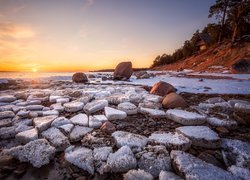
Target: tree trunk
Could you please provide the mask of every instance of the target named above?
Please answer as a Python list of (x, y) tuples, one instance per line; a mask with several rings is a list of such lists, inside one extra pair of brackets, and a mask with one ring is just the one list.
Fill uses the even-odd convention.
[(223, 11), (223, 15), (221, 24), (221, 28), (220, 29), (218, 42), (220, 43), (223, 39), (225, 37), (223, 35), (225, 23), (225, 19), (228, 6), (228, 0), (224, 0), (224, 4), (225, 2), (224, 6), (225, 4)]
[(233, 33), (231, 41), (233, 44), (235, 42), (238, 32), (238, 25), (236, 24), (233, 30)]

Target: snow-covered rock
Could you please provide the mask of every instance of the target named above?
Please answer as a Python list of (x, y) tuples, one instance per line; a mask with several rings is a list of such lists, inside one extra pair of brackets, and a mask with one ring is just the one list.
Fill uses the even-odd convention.
[(140, 170), (130, 170), (125, 174), (123, 176), (124, 180), (152, 180), (154, 179), (152, 175), (151, 174), (139, 169)]
[(18, 133), (19, 134), (15, 134), (17, 135), (15, 136), (17, 140), (21, 143), (24, 143), (25, 144), (31, 141), (33, 141), (37, 139), (38, 139), (38, 134), (37, 129), (33, 128), (32, 129)]
[(159, 174), (162, 170), (169, 171), (173, 168), (171, 168), (171, 163), (169, 154), (165, 147), (166, 146), (147, 146), (144, 151), (137, 153), (136, 156), (139, 160), (138, 161), (138, 167), (149, 173), (155, 177), (159, 176)]
[(60, 130), (55, 127), (52, 127), (50, 128), (45, 131), (44, 131), (41, 133), (42, 137), (46, 138), (54, 147), (56, 147), (58, 151), (63, 150), (69, 146), (70, 144), (68, 139)]
[(177, 132), (182, 134), (187, 137), (192, 141), (192, 145), (207, 148), (212, 148), (210, 149), (216, 148), (220, 148), (221, 142), (219, 137), (217, 133), (210, 129), (209, 127), (205, 126), (186, 126), (177, 128), (176, 129)]
[(139, 151), (144, 147), (145, 147), (148, 141), (148, 138), (144, 136), (137, 134), (127, 132), (123, 131), (114, 131), (116, 132), (112, 133), (112, 137), (115, 139), (116, 145), (119, 148), (126, 145), (127, 146), (128, 146), (133, 150), (139, 150)]
[(22, 118), (26, 118), (30, 116), (29, 115), (30, 111), (28, 111), (24, 109), (25, 110), (21, 110), (17, 113), (17, 117), (18, 116)]
[(102, 126), (102, 121), (99, 120), (93, 116), (89, 116), (89, 127), (94, 128), (98, 128)]
[(63, 125), (68, 124), (72, 124), (72, 122), (68, 119), (64, 117), (58, 117), (55, 119), (54, 120), (51, 124), (51, 126), (57, 127), (57, 128)]
[(213, 117), (211, 118), (207, 118), (207, 121), (210, 125), (218, 127), (234, 128), (238, 127), (237, 126), (237, 122), (233, 120), (221, 119)]
[(206, 117), (197, 113), (185, 111), (186, 110), (173, 109), (171, 109), (167, 111), (166, 114), (168, 118), (178, 123), (185, 125), (199, 125), (205, 123), (206, 119)]
[(250, 176), (250, 169), (246, 168), (238, 167), (234, 165), (228, 168), (229, 173), (230, 172), (236, 177), (243, 180), (248, 180)]
[(14, 126), (9, 126), (11, 127), (4, 127), (0, 128), (0, 139), (7, 139), (15, 137), (16, 133), (17, 134), (16, 130)]
[(182, 180), (184, 179), (174, 173), (169, 171), (161, 171), (159, 175), (159, 180)]
[(26, 110), (34, 111), (38, 111), (43, 110), (44, 106), (40, 105), (28, 105), (27, 107), (26, 105)]
[(70, 134), (70, 141), (75, 142), (81, 140), (84, 135), (92, 131), (94, 129), (92, 128), (82, 126), (76, 125), (72, 130)]
[(76, 112), (82, 110), (84, 106), (84, 103), (75, 101), (74, 102), (70, 102), (63, 104), (64, 107), (66, 112)]
[(99, 121), (102, 122), (108, 121), (107, 117), (104, 115), (94, 115), (93, 117)]
[(178, 174), (182, 174), (185, 178), (186, 179), (213, 179), (218, 179), (235, 180), (237, 179), (231, 173), (211, 164), (207, 163), (206, 162), (199, 159), (190, 154), (180, 151), (173, 150), (170, 154), (173, 163), (172, 163), (175, 169), (178, 173)]
[(105, 167), (105, 172), (127, 172), (128, 170), (136, 168), (137, 164), (136, 158), (135, 158), (133, 153), (129, 147), (127, 146), (123, 146), (114, 153), (110, 153), (108, 157), (106, 166)]
[(38, 132), (41, 132), (49, 128), (51, 124), (57, 117), (58, 116), (47, 116), (43, 117), (38, 117), (33, 120), (33, 123), (36, 128), (37, 128)]
[(249, 167), (250, 163), (250, 153), (249, 155), (250, 149), (250, 143), (246, 142), (240, 140), (226, 139), (223, 138), (221, 144), (223, 151), (225, 164), (226, 164), (229, 166), (235, 164), (240, 167)]
[(97, 171), (101, 174), (105, 173), (104, 172), (104, 169), (106, 165), (106, 161), (110, 153), (112, 153), (112, 147), (104, 146), (105, 147), (100, 147), (94, 148), (93, 153), (95, 163), (96, 171)]
[(11, 95), (6, 95), (4, 96), (0, 96), (0, 102), (12, 102), (16, 100), (16, 97)]
[(89, 103), (87, 103), (84, 107), (84, 111), (88, 114), (92, 114), (98, 111), (102, 110), (106, 107), (108, 106), (108, 101), (106, 100), (95, 100), (97, 101), (93, 101)]
[(78, 167), (89, 172), (90, 174), (94, 174), (94, 160), (92, 150), (84, 147), (79, 147), (69, 146), (65, 151), (65, 159), (69, 162)]
[(162, 117), (166, 117), (166, 115), (165, 111), (156, 109), (153, 109), (141, 107), (140, 109), (139, 107), (139, 112), (143, 114), (148, 115), (152, 117), (157, 117), (155, 118), (159, 117), (158, 118)]
[(48, 111), (43, 111), (42, 114), (44, 116), (49, 116), (53, 115), (58, 116), (59, 114), (60, 113), (56, 110), (46, 110)]
[(5, 151), (5, 153), (10, 155), (13, 156), (18, 159), (22, 162), (29, 162), (35, 167), (39, 168), (44, 165), (48, 164), (51, 158), (52, 159), (54, 156), (55, 152), (55, 148), (49, 144), (49, 142), (45, 139), (37, 139), (39, 140), (35, 140), (28, 143), (23, 146), (20, 146), (14, 147)]
[(137, 106), (136, 107), (133, 103), (127, 102), (123, 102), (125, 103), (120, 103), (118, 106), (118, 110), (124, 111), (125, 112), (129, 115), (137, 114), (138, 109)]
[(105, 114), (108, 120), (116, 120), (125, 119), (127, 116), (126, 112), (122, 111), (109, 107), (105, 107)]
[(56, 98), (56, 103), (60, 103), (63, 104), (69, 102), (71, 100), (68, 98), (58, 98), (57, 100)]
[(53, 110), (55, 110), (59, 112), (63, 112), (64, 110), (64, 108), (61, 103), (55, 103), (57, 104), (53, 104), (49, 107)]
[(88, 126), (89, 122), (89, 119), (87, 115), (85, 114), (79, 113), (81, 114), (78, 114), (74, 116), (71, 118), (70, 119), (71, 122), (76, 125), (84, 126)]
[(170, 132), (168, 133), (162, 133), (158, 132), (160, 133), (152, 133), (148, 138), (156, 143), (160, 143), (158, 144), (164, 145), (168, 148), (166, 149), (175, 150), (180, 150), (185, 151), (189, 149), (191, 145), (191, 141), (186, 137), (181, 134), (175, 132), (175, 133)]
[(58, 128), (64, 132), (64, 133), (69, 134), (73, 128), (75, 126), (72, 124), (65, 124), (58, 127)]

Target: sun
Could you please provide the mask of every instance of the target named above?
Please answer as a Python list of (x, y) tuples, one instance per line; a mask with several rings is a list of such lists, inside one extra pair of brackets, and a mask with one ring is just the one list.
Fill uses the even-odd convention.
[(32, 68), (32, 72), (37, 72), (37, 68)]

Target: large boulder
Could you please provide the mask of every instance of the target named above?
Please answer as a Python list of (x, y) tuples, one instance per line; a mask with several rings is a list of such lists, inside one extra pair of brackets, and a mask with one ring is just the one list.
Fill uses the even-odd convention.
[(74, 73), (72, 77), (72, 81), (78, 83), (83, 83), (88, 82), (88, 78), (87, 77), (84, 73), (78, 72), (79, 73)]
[(183, 108), (188, 106), (185, 100), (179, 95), (174, 92), (170, 93), (163, 99), (162, 104), (164, 108), (168, 109), (170, 108), (174, 108), (183, 107)]
[(154, 84), (150, 92), (151, 94), (155, 94), (160, 96), (164, 96), (172, 92), (176, 92), (176, 89), (170, 84), (163, 81), (159, 81), (158, 83)]
[(235, 73), (250, 73), (250, 59), (240, 59), (232, 65), (232, 72)]
[(130, 62), (122, 62), (117, 65), (114, 72), (114, 79), (117, 80), (126, 80), (130, 78), (133, 72), (132, 65), (133, 64), (129, 61)]

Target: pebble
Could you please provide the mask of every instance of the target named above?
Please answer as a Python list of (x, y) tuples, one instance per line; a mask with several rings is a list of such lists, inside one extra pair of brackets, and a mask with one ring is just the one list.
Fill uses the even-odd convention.
[(89, 123), (89, 119), (87, 115), (82, 113), (81, 113), (79, 114), (78, 114), (74, 116), (71, 118), (70, 119), (71, 122), (75, 125), (85, 126), (88, 127)]
[(126, 112), (122, 111), (109, 107), (105, 107), (105, 116), (106, 116), (108, 120), (118, 120), (125, 119), (127, 116)]
[(51, 123), (58, 117), (56, 116), (47, 116), (43, 117), (36, 117), (33, 121), (34, 126), (37, 128), (38, 132), (41, 132), (47, 129), (51, 126)]
[(16, 100), (16, 97), (11, 95), (6, 95), (4, 96), (0, 96), (0, 102), (8, 102), (8, 103), (12, 102)]
[(57, 127), (57, 128), (63, 125), (70, 124), (72, 124), (72, 122), (68, 119), (64, 117), (59, 117), (55, 118), (51, 124), (51, 126)]
[(153, 109), (141, 107), (140, 109), (139, 107), (139, 112), (146, 115), (150, 115), (148, 116), (159, 118), (166, 117), (166, 115), (165, 111), (156, 109)]
[(84, 111), (88, 114), (92, 114), (98, 111), (102, 110), (106, 107), (108, 106), (108, 101), (106, 100), (95, 100), (97, 101), (93, 101), (89, 103), (87, 103), (84, 107)]
[(15, 114), (11, 111), (2, 111), (4, 112), (0, 112), (0, 120), (3, 119), (7, 118), (11, 118), (15, 117)]
[(76, 102), (78, 101), (74, 102), (70, 102), (66, 103), (63, 105), (65, 109), (66, 112), (76, 112), (82, 110), (84, 106), (84, 103), (80, 102)]
[(78, 141), (82, 139), (84, 135), (92, 131), (94, 129), (92, 128), (82, 126), (76, 125), (72, 130), (69, 137), (70, 137), (70, 141), (74, 142)]
[(152, 180), (154, 179), (152, 175), (151, 174), (139, 169), (140, 170), (130, 170), (125, 174), (123, 176), (124, 180)]
[(123, 102), (125, 103), (120, 103), (118, 106), (118, 110), (124, 111), (125, 112), (129, 115), (137, 114), (138, 109), (137, 106), (136, 107), (133, 103), (127, 102)]
[(34, 128), (32, 129), (18, 133), (19, 134), (15, 134), (17, 135), (15, 136), (17, 140), (21, 143), (24, 143), (25, 144), (31, 141), (33, 141), (37, 139), (38, 139), (38, 134), (37, 129)]

